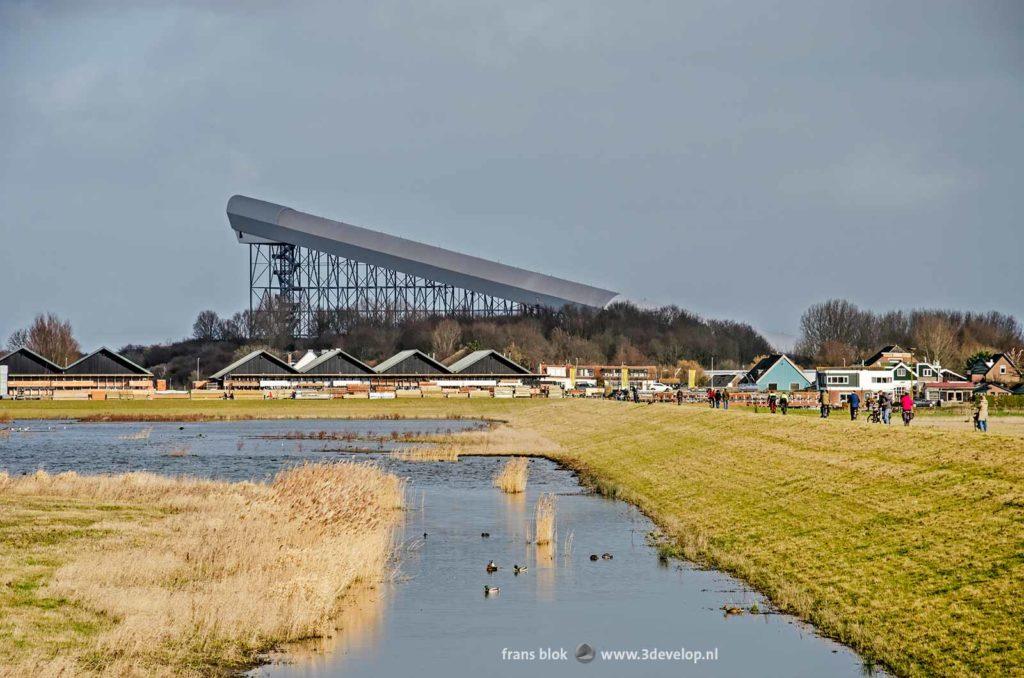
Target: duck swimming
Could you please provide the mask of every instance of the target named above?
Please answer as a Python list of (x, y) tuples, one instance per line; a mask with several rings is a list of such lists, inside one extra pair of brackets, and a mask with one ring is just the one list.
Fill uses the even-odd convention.
[(500, 592), (500, 588), (496, 586), (484, 585), (484, 596), (496, 595)]
[(499, 569), (497, 565), (495, 564), (493, 560), (490, 560), (485, 568), (488, 573), (493, 573)]
[(609, 560), (613, 559), (613, 558), (612, 554), (608, 553), (604, 553), (601, 557), (605, 560)]
[(490, 537), (490, 533), (488, 532), (482, 532), (481, 534), (481, 538), (488, 538)]
[(527, 571), (528, 567), (524, 565), (522, 566), (516, 564), (513, 568), (514, 575), (518, 576), (519, 574)]
[(590, 556), (590, 560), (592, 561), (596, 561), (600, 558), (595, 554), (591, 554)]

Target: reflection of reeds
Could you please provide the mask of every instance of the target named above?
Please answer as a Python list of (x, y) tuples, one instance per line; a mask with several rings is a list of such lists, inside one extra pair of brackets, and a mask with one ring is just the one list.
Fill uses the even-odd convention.
[(332, 634), (345, 601), (342, 595), (355, 581), (374, 581), (384, 575), (393, 545), (392, 531), (404, 502), (405, 484), (400, 478), (363, 463), (309, 464), (279, 473), (271, 483), (233, 483), (137, 473), (83, 477), (73, 472), (51, 475), (44, 472), (13, 478), (0, 471), (0, 493), (8, 501), (72, 498), (83, 502), (120, 503), (157, 508), (143, 525), (117, 520), (88, 537), (103, 547), (71, 549), (49, 584), (52, 595), (73, 600), (103, 616), (107, 627), (91, 633), (56, 659), (32, 661), (30, 670), (13, 670), (11, 675), (74, 673), (68, 666), (99, 665), (109, 675), (218, 674), (255, 660), (265, 649), (290, 641)]
[(554, 494), (543, 494), (537, 501), (535, 512), (535, 530), (536, 534), (535, 543), (538, 545), (551, 544), (555, 542), (556, 500)]
[(142, 429), (137, 432), (120, 436), (120, 440), (133, 441), (137, 441), (148, 440), (154, 428), (150, 427)]
[(563, 551), (563, 555), (567, 561), (571, 559), (574, 541), (574, 531), (570, 531), (564, 542)]
[(525, 492), (527, 483), (529, 470), (528, 461), (525, 457), (513, 457), (501, 469), (494, 479), (493, 484), (504, 492), (511, 494), (521, 493)]
[(416, 462), (457, 462), (459, 457), (459, 449), (451, 446), (434, 445), (418, 447), (408, 450), (397, 451), (392, 453), (392, 457), (403, 461)]

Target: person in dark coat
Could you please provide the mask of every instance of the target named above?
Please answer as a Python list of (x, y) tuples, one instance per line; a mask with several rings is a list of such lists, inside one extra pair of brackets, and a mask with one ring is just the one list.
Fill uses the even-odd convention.
[(850, 409), (850, 413), (851, 421), (856, 420), (858, 415), (860, 404), (860, 398), (856, 392), (849, 394), (848, 401)]

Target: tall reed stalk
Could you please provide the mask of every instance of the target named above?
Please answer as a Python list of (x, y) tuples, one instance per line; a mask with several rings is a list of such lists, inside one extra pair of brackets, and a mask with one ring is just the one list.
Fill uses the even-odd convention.
[(501, 469), (494, 478), (493, 484), (504, 492), (511, 494), (523, 493), (526, 489), (528, 479), (529, 469), (528, 460), (524, 457), (512, 457)]
[(555, 540), (556, 508), (556, 497), (552, 494), (543, 494), (538, 500), (535, 512), (535, 543), (538, 545), (553, 544)]

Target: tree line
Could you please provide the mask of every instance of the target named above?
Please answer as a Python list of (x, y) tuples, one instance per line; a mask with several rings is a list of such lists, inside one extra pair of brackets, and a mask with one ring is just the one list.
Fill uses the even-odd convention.
[(800, 322), (800, 338), (794, 352), (806, 362), (819, 365), (849, 365), (858, 363), (885, 345), (898, 344), (923, 360), (937, 362), (956, 371), (964, 370), (975, 358), (1005, 351), (1019, 358), (1024, 348), (1024, 331), (1016, 317), (995, 311), (973, 312), (939, 309), (896, 310), (878, 312), (862, 309), (847, 300), (833, 299), (813, 305), (805, 311)]
[[(510, 318), (424, 317), (391, 323), (344, 313), (326, 315), (315, 323), (314, 338), (294, 339), (294, 315), (285, 303), (274, 301), (258, 309), (221, 317), (215, 311), (203, 310), (195, 320), (190, 337), (174, 343), (123, 346), (119, 351), (176, 386), (186, 386), (199, 373), (208, 374), (253, 350), (263, 348), (282, 354), (339, 347), (367, 362), (377, 362), (402, 349), (415, 348), (443, 359), (462, 349), (494, 348), (533, 370), (540, 363), (656, 365), (665, 368), (708, 366), (741, 369), (774, 350), (767, 340), (748, 324), (728, 320), (706, 319), (672, 305), (647, 310), (628, 303), (616, 303), (601, 311), (571, 309)], [(886, 344), (900, 344), (920, 357), (960, 371), (976, 356), (1006, 351), (1019, 362), (1024, 352), (1024, 330), (1013, 316), (993, 311), (918, 310), (877, 312), (861, 309), (847, 300), (833, 299), (809, 307), (800, 320), (800, 337), (793, 356), (804, 365), (855, 365)], [(49, 312), (38, 316), (29, 326), (13, 333), (6, 344), (10, 350), (25, 346), (63, 366), (82, 356), (70, 323)]]

